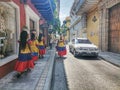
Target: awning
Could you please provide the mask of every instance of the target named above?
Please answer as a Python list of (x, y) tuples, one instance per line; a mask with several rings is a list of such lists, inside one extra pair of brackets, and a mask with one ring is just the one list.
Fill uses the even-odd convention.
[(79, 0), (75, 3), (77, 3), (76, 7), (74, 8), (76, 8), (75, 12), (77, 15), (81, 15), (82, 13), (86, 12), (92, 8), (99, 3), (100, 0)]
[(41, 14), (45, 19), (46, 20), (49, 22), (53, 20), (54, 18), (54, 11), (56, 7), (55, 2), (54, 4), (54, 0), (31, 0), (32, 2), (39, 12), (40, 14), (41, 12)]

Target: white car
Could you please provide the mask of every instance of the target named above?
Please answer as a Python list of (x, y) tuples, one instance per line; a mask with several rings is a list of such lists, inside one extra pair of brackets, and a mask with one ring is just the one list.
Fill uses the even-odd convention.
[(72, 39), (72, 40), (69, 44), (69, 51), (72, 52), (75, 57), (79, 55), (80, 56), (93, 56), (97, 57), (99, 52), (98, 47), (90, 42), (87, 38), (74, 38), (76, 39)]

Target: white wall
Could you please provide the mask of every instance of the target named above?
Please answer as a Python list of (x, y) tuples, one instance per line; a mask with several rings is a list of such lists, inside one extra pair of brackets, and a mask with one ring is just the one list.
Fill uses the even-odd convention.
[(35, 28), (37, 32), (37, 35), (39, 35), (39, 23), (40, 17), (27, 5), (25, 5), (26, 17), (26, 25), (30, 31), (30, 19), (34, 21), (35, 23)]

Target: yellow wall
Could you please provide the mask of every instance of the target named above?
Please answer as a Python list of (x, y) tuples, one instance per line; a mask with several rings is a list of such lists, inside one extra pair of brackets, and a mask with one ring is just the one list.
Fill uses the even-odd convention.
[[(66, 27), (69, 28), (70, 26), (70, 17), (66, 17)], [(66, 40), (69, 40), (70, 36), (69, 37), (70, 30), (67, 30)]]
[[(93, 11), (89, 13), (88, 12), (87, 19), (87, 36), (91, 42), (98, 46), (99, 46), (99, 15), (97, 10), (95, 10)], [(95, 15), (97, 19), (96, 23), (95, 21), (94, 23), (92, 20)]]

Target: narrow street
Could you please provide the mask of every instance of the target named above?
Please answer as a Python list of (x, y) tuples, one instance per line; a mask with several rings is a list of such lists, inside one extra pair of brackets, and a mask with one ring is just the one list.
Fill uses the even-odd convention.
[(58, 54), (56, 54), (54, 67), (53, 71), (53, 75), (52, 80), (51, 90), (68, 90), (67, 85), (65, 72), (64, 61), (65, 59), (66, 61), (66, 57), (60, 58), (56, 55)]
[(63, 58), (61, 58), (61, 59), (56, 56), (55, 64), (54, 69), (53, 78), (52, 89), (50, 90), (67, 90), (67, 87), (70, 90), (120, 90), (120, 68), (117, 67), (105, 61), (98, 58), (90, 57), (81, 57), (75, 58), (68, 50), (68, 55)]
[[(0, 90), (120, 90), (120, 0), (0, 0)], [(95, 57), (89, 57), (93, 55)]]

